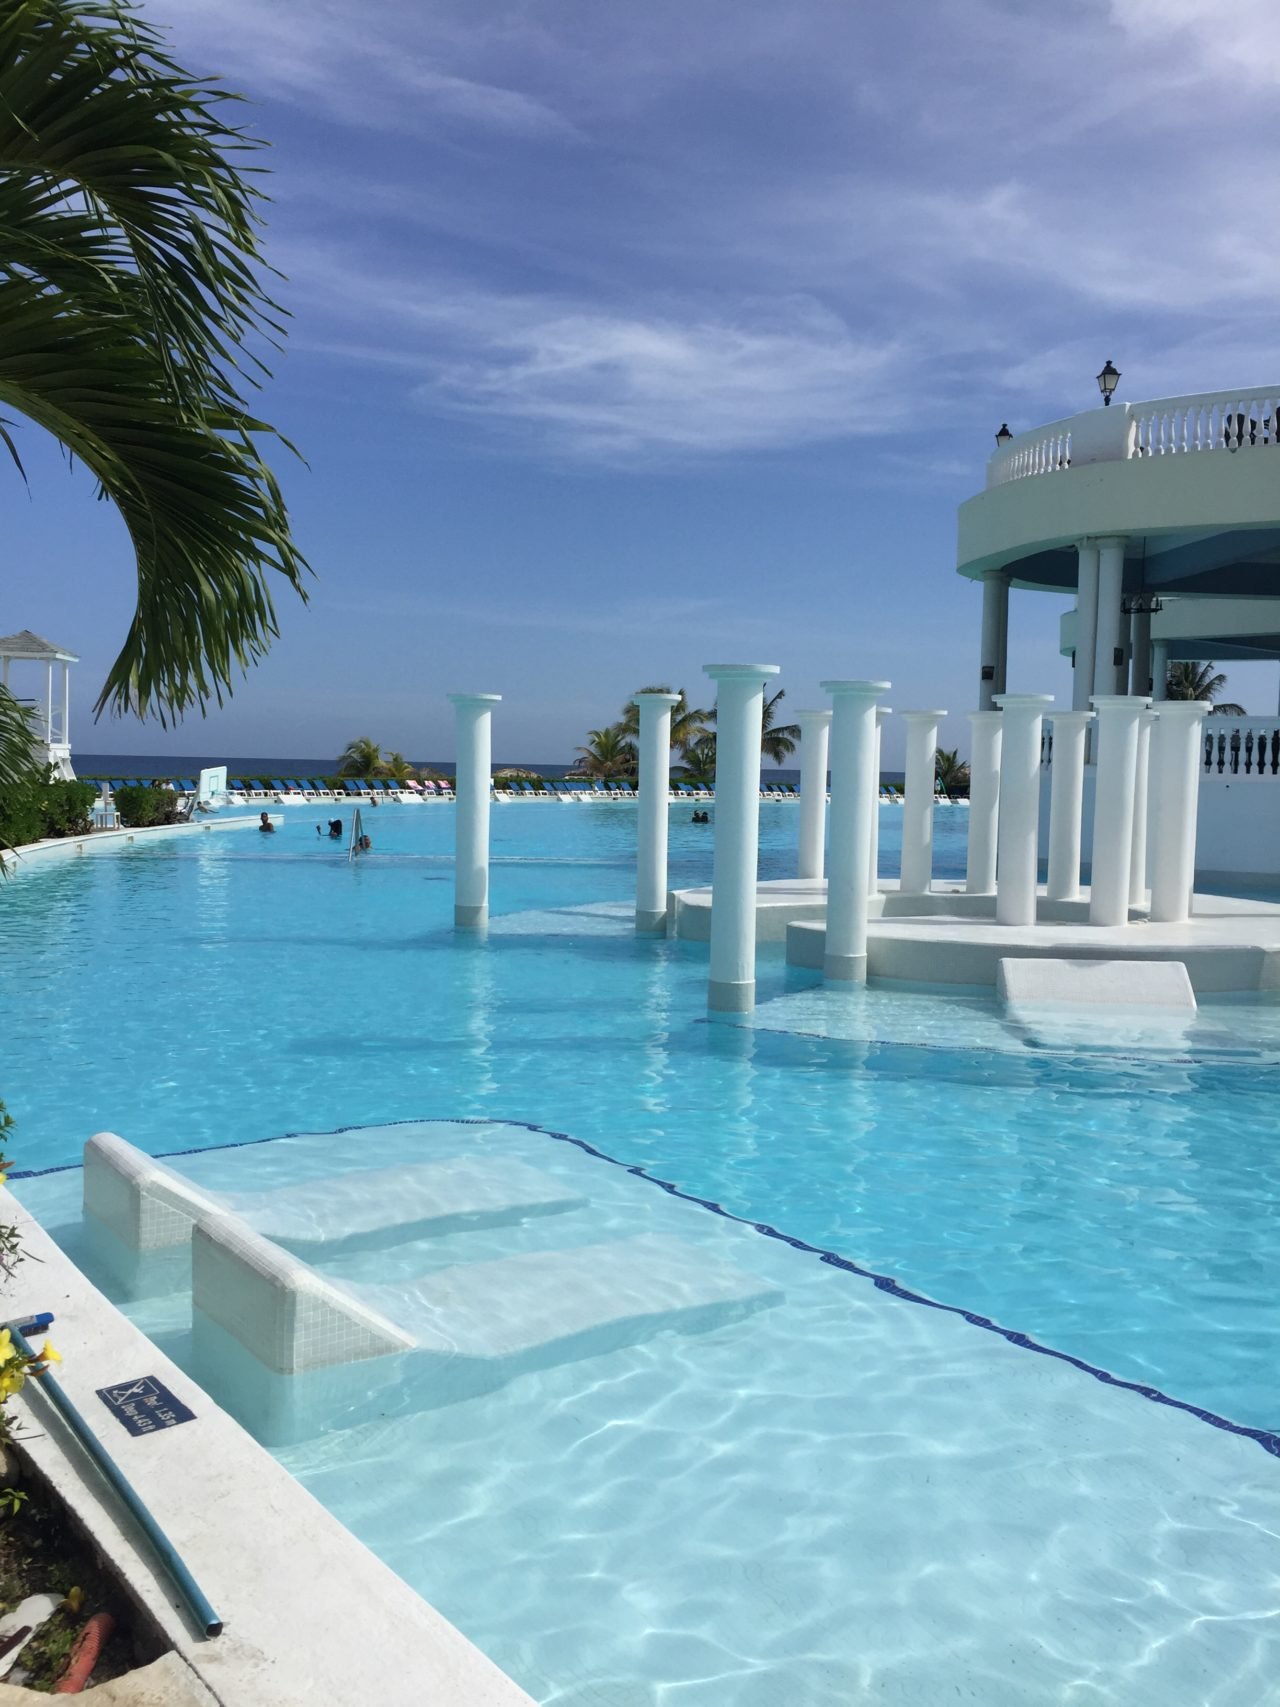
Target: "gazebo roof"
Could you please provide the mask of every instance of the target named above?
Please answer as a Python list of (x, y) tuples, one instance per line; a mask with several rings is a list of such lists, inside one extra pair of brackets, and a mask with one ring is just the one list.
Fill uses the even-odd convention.
[(12, 659), (50, 661), (78, 662), (78, 657), (29, 630), (22, 630), (12, 635), (0, 637), (0, 657)]

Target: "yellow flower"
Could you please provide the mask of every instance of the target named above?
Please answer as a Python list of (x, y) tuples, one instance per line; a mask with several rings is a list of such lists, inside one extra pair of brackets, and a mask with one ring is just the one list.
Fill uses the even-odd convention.
[(81, 1609), (84, 1598), (84, 1590), (79, 1587), (73, 1587), (68, 1593), (63, 1604), (72, 1612), (77, 1614)]
[(22, 1389), (25, 1377), (21, 1370), (6, 1369), (0, 1372), (0, 1399), (7, 1399)]
[(60, 1364), (63, 1360), (61, 1355), (47, 1338), (41, 1351), (36, 1354), (39, 1362), (44, 1363), (55, 1362)]
[(18, 1355), (13, 1348), (11, 1330), (7, 1327), (0, 1329), (0, 1363), (6, 1362)]

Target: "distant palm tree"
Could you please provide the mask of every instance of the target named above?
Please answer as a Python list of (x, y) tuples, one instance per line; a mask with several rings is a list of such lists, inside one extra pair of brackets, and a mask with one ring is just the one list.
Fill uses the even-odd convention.
[(417, 779), (418, 772), (399, 751), (393, 751), (382, 757), (379, 774), (384, 777), (402, 783), (412, 779)]
[[(775, 720), (779, 703), (785, 695), (785, 689), (781, 689), (763, 701), (761, 751), (779, 765), (794, 753), (801, 737), (801, 728), (798, 724), (776, 725)], [(709, 723), (715, 724), (716, 710), (704, 714)]]
[(361, 737), (351, 740), (338, 760), (338, 775), (346, 777), (368, 779), (381, 775), (384, 761), (379, 745), (369, 737)]
[[(708, 726), (713, 714), (707, 710), (690, 706), (685, 690), (680, 688), (678, 702), (671, 710), (671, 748), (682, 752), (708, 732)], [(617, 726), (625, 735), (633, 739), (639, 734), (639, 707), (632, 701), (627, 701)], [(636, 692), (671, 693), (677, 691), (666, 685), (655, 685), (641, 689)]]
[(1227, 685), (1227, 675), (1215, 671), (1214, 662), (1199, 663), (1191, 661), (1169, 663), (1167, 671), (1166, 696), (1169, 700), (1203, 700), (1212, 703), (1214, 713), (1224, 715), (1245, 715), (1244, 708), (1233, 702), (1218, 702), (1218, 697)]
[(968, 764), (959, 760), (958, 749), (946, 750), (939, 747), (935, 752), (935, 773), (937, 780), (948, 795), (967, 795), (970, 784), (970, 768)]
[(683, 753), (683, 760), (674, 773), (679, 780), (705, 787), (714, 785), (716, 766), (716, 738), (714, 734), (707, 734), (690, 743)]
[(579, 773), (604, 778), (634, 774), (636, 762), (636, 748), (618, 724), (603, 729), (588, 731), (588, 744), (577, 749), (580, 756), (574, 767)]

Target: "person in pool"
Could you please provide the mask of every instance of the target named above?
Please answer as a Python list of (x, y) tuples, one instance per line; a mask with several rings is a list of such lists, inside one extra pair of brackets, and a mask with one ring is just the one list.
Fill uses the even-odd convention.
[(259, 831), (262, 833), (275, 833), (275, 826), (271, 821), (268, 813), (264, 810), (260, 815)]
[(343, 832), (342, 820), (338, 818), (329, 821), (329, 826), (328, 833), (329, 839), (340, 839)]

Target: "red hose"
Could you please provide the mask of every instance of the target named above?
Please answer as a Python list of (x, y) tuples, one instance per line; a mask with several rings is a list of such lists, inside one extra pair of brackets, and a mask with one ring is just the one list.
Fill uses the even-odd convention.
[(69, 1694), (81, 1693), (90, 1677), (104, 1645), (111, 1635), (114, 1627), (114, 1619), (108, 1613), (96, 1613), (86, 1622), (72, 1649), (66, 1669), (54, 1688), (53, 1693)]

